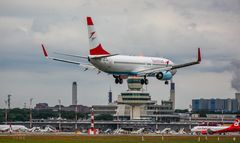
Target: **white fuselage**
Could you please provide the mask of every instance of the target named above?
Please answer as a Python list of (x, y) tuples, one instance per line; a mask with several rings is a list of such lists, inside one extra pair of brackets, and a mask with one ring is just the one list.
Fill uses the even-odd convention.
[(169, 66), (173, 66), (174, 64), (173, 62), (167, 59), (163, 58), (152, 57), (134, 56), (118, 55), (114, 55), (116, 56), (111, 56), (103, 58), (93, 59), (90, 60), (91, 63), (96, 67), (102, 71), (109, 73), (119, 75), (117, 74), (126, 75), (137, 75), (139, 71), (155, 68), (163, 68)]
[(200, 132), (209, 130), (213, 131), (217, 131), (222, 130), (230, 127), (228, 126), (196, 126), (192, 128), (191, 131), (194, 132)]
[(0, 125), (0, 131), (4, 132), (5, 131), (11, 131), (9, 130), (16, 131), (26, 131), (30, 130), (26, 127), (22, 125)]

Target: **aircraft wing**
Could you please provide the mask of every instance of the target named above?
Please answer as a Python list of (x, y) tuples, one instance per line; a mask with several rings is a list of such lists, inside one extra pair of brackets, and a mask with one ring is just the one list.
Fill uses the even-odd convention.
[(198, 57), (196, 61), (186, 63), (182, 64), (174, 65), (166, 65), (166, 67), (157, 67), (141, 70), (137, 71), (140, 77), (141, 76), (154, 76), (158, 73), (162, 71), (168, 71), (176, 69), (185, 67), (190, 66), (197, 64), (199, 64), (201, 61), (201, 55), (200, 48), (198, 48)]
[(49, 57), (47, 52), (43, 44), (41, 45), (42, 47), (43, 53), (46, 58), (49, 59), (57, 61), (62, 62), (73, 64), (78, 65), (81, 67), (83, 67), (85, 71), (89, 69), (96, 69), (94, 66), (89, 63), (90, 64), (86, 63), (83, 63), (76, 61), (64, 59), (53, 57)]
[(201, 55), (200, 48), (198, 48), (198, 57), (196, 61), (185, 63), (183, 64), (173, 65), (171, 69), (176, 69), (185, 67), (190, 66), (197, 64), (199, 64), (201, 61)]

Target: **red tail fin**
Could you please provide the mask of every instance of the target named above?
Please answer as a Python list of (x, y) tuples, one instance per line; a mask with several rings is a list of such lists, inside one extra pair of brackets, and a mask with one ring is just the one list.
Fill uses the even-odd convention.
[(100, 42), (98, 41), (96, 33), (93, 22), (91, 18), (92, 17), (87, 17), (88, 34), (89, 36), (90, 51), (90, 55), (106, 55), (110, 54), (110, 53), (103, 49), (103, 48)]
[(106, 55), (110, 54), (110, 53), (106, 51), (102, 48), (101, 44), (98, 45), (98, 46), (92, 49), (90, 49), (90, 55)]
[(240, 126), (239, 119), (237, 119), (233, 122), (235, 123), (231, 126), (239, 127)]

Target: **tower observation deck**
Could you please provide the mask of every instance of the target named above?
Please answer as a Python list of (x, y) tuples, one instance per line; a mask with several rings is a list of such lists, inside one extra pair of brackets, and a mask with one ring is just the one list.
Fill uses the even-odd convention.
[(141, 112), (144, 108), (145, 105), (153, 105), (157, 103), (156, 101), (151, 100), (151, 98), (150, 94), (143, 89), (143, 85), (141, 83), (141, 77), (129, 77), (127, 81), (128, 86), (128, 90), (124, 92), (121, 93), (118, 97), (117, 103), (119, 104), (123, 104), (131, 106), (130, 107), (130, 119), (140, 119), (141, 117)]

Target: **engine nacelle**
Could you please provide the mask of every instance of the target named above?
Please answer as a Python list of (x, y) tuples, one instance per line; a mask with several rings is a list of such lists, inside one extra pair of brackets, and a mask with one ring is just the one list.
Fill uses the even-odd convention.
[(156, 74), (156, 78), (159, 80), (168, 80), (172, 79), (173, 74), (169, 71), (162, 71), (164, 72), (160, 72)]

